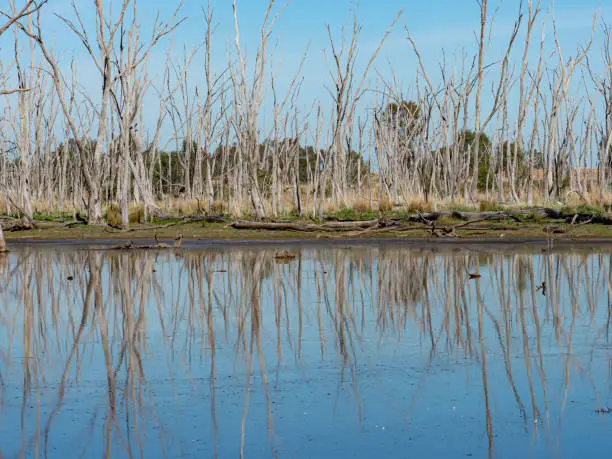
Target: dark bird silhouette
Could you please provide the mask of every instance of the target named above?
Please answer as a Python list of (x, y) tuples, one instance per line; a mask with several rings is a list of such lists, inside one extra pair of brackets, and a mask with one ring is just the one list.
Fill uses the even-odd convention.
[(179, 234), (174, 240), (174, 247), (177, 248), (181, 248), (182, 245), (183, 235), (184, 234), (180, 233)]

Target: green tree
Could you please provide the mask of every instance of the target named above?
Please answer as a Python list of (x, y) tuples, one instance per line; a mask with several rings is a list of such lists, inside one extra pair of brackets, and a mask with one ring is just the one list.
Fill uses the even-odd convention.
[[(492, 150), (491, 146), (492, 144), (490, 139), (485, 133), (481, 133), (479, 137), (479, 155), (478, 178), (478, 189), (483, 191), (486, 187), (487, 179), (493, 171), (491, 170), (493, 162)], [(461, 154), (469, 156), (470, 166), (470, 177), (474, 172), (474, 151), (476, 144), (476, 134), (470, 130), (463, 130), (459, 135), (458, 143)]]
[(412, 101), (402, 101), (398, 103), (392, 102), (387, 105), (376, 118), (377, 126), (381, 131), (391, 132), (393, 136), (397, 136), (399, 151), (403, 153), (402, 161), (407, 168), (411, 168), (416, 158), (416, 150), (413, 145), (415, 138), (416, 131), (419, 127), (419, 123), (421, 114), (419, 105)]

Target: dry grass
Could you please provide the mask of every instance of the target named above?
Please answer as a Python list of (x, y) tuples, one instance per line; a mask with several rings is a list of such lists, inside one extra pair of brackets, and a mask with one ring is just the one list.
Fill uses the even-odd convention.
[(142, 204), (130, 206), (128, 214), (129, 223), (143, 223), (145, 219), (144, 218), (144, 206)]
[[(497, 201), (497, 195), (481, 193), (474, 200), (459, 198), (454, 200), (446, 199), (425, 201), (422, 196), (416, 196), (395, 203), (391, 198), (376, 188), (370, 191), (375, 198), (373, 207), (367, 193), (349, 193), (345, 200), (335, 201), (328, 197), (321, 203), (323, 215), (332, 215), (347, 209), (353, 210), (356, 216), (365, 215), (373, 211), (388, 212), (396, 209), (400, 211), (414, 213), (418, 211), (423, 213), (435, 210), (480, 211), (504, 209), (517, 209), (527, 207), (527, 197), (522, 195), (519, 203)], [(581, 196), (574, 192), (569, 192), (563, 195), (560, 201), (551, 202), (546, 193), (541, 190), (534, 190), (532, 207), (551, 207), (559, 209), (563, 207), (577, 208), (583, 206), (599, 208), (602, 201), (598, 187), (590, 188)], [(202, 200), (198, 203), (195, 199), (178, 198), (174, 199), (170, 198), (156, 202), (163, 214), (174, 217), (197, 215), (207, 209), (207, 203)], [(228, 215), (234, 218), (251, 218), (253, 214), (251, 200), (246, 197), (241, 201), (225, 201), (215, 200), (211, 207), (210, 213)], [(44, 200), (35, 200), (32, 204), (33, 209), (40, 214), (56, 215), (60, 213), (73, 214), (72, 200), (64, 201), (61, 210), (57, 203)], [(279, 214), (286, 216), (297, 216), (295, 190), (288, 188), (280, 199)], [(111, 203), (106, 206), (104, 216), (109, 224), (119, 226), (121, 222), (120, 207), (115, 203)], [(313, 199), (305, 187), (302, 191), (302, 216), (311, 217), (313, 213)], [(144, 210), (142, 205), (131, 205), (129, 213), (129, 222), (134, 223), (144, 222)], [(612, 211), (612, 193), (604, 193), (602, 211)], [(7, 204), (11, 212), (17, 212), (15, 208), (8, 203), (5, 197), (0, 197), (0, 214), (7, 214)], [(271, 200), (267, 200), (265, 204), (267, 215), (272, 216)], [(85, 206), (81, 203), (77, 211), (83, 211)]]
[(388, 212), (393, 210), (394, 206), (393, 202), (389, 197), (385, 196), (381, 196), (378, 201), (378, 210), (381, 212)]
[[(122, 223), (120, 206), (116, 203), (112, 203), (107, 206), (104, 213), (104, 217), (106, 221), (110, 226), (114, 226), (119, 227)], [(144, 222), (144, 206), (140, 204), (130, 206), (128, 210), (128, 220), (130, 224), (136, 224)]]
[(223, 214), (225, 207), (223, 203), (219, 200), (214, 200), (211, 207), (211, 212), (215, 213), (216, 214)]
[(192, 215), (198, 213), (199, 208), (199, 204), (196, 200), (183, 199), (177, 200), (172, 201), (171, 207), (179, 216)]
[(500, 210), (500, 205), (497, 200), (489, 199), (484, 199), (479, 202), (479, 210), (482, 212), (498, 210)]
[(411, 199), (406, 203), (405, 207), (407, 211), (411, 213), (416, 212), (429, 212), (433, 210), (433, 206), (431, 202), (426, 202), (424, 198), (420, 197), (415, 198)]
[(115, 203), (113, 203), (108, 205), (105, 212), (104, 217), (108, 225), (114, 226), (116, 227), (121, 226), (121, 215), (120, 206)]
[(363, 214), (368, 212), (372, 212), (372, 208), (370, 205), (369, 201), (368, 201), (364, 199), (360, 199), (353, 202), (353, 210), (358, 214)]
[[(32, 200), (32, 208), (34, 212), (48, 214), (69, 213), (73, 212), (72, 200), (65, 200), (62, 206), (59, 206), (59, 201), (37, 200)], [(7, 214), (9, 209), (13, 213), (18, 211), (9, 201), (4, 198), (0, 198), (0, 214)]]

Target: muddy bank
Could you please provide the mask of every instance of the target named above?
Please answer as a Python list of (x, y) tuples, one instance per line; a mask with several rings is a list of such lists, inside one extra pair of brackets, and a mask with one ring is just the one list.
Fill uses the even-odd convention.
[(478, 212), (436, 212), (399, 215), (381, 215), (377, 218), (368, 220), (328, 220), (321, 222), (294, 219), (290, 220), (245, 221), (233, 220), (220, 217), (186, 217), (155, 222), (135, 224), (128, 231), (109, 226), (89, 226), (81, 222), (60, 222), (38, 221), (25, 226), (21, 224), (4, 225), (6, 239), (12, 242), (21, 241), (30, 243), (37, 240), (78, 240), (91, 241), (120, 240), (124, 242), (154, 240), (158, 243), (167, 244), (182, 236), (188, 245), (191, 241), (267, 241), (282, 242), (300, 240), (334, 241), (379, 239), (442, 243), (478, 243), (483, 241), (501, 243), (547, 242), (552, 241), (563, 244), (594, 240), (601, 241), (612, 240), (612, 219), (606, 216), (542, 208), (525, 210)]
[[(162, 252), (169, 251), (176, 253), (185, 250), (213, 249), (224, 250), (230, 249), (253, 248), (276, 250), (283, 248), (297, 252), (303, 249), (319, 249), (324, 248), (348, 250), (362, 248), (404, 248), (424, 253), (461, 253), (465, 252), (496, 253), (504, 252), (529, 254), (570, 252), (578, 254), (605, 253), (612, 251), (612, 238), (604, 239), (567, 239), (559, 238), (554, 240), (541, 238), (490, 239), (450, 239), (408, 238), (379, 237), (377, 238), (314, 239), (288, 239), (260, 240), (230, 239), (220, 240), (200, 238), (194, 238), (184, 241), (180, 250), (172, 247), (162, 248), (151, 248), (154, 241), (145, 238), (132, 241), (132, 251)], [(111, 238), (90, 239), (30, 238), (9, 240), (9, 249), (19, 251), (31, 247), (37, 247), (55, 250), (117, 250), (124, 244), (117, 244), (117, 239)]]
[(292, 231), (237, 229), (221, 224), (189, 224), (179, 225), (168, 228), (152, 229), (145, 227), (136, 227), (128, 231), (110, 230), (104, 227), (81, 226), (69, 228), (65, 228), (43, 225), (28, 231), (5, 232), (6, 244), (44, 242), (73, 244), (79, 241), (85, 243), (111, 241), (135, 241), (152, 243), (156, 236), (160, 241), (171, 243), (179, 234), (183, 234), (185, 244), (189, 245), (194, 242), (211, 244), (219, 242), (231, 243), (259, 242), (284, 243), (294, 241), (314, 241), (321, 244), (344, 243), (348, 240), (355, 242), (385, 240), (391, 242), (405, 241), (422, 244), (457, 244), (461, 245), (477, 243), (497, 244), (548, 243), (553, 240), (555, 244), (573, 244), (592, 241), (603, 242), (612, 242), (612, 227), (598, 224), (583, 225), (557, 224), (551, 229), (551, 225), (508, 222), (507, 224), (484, 228), (475, 225), (467, 227), (454, 227), (451, 234), (446, 235), (440, 232), (436, 234), (419, 224), (405, 225), (401, 230), (383, 229), (368, 233), (359, 232), (345, 233), (318, 231)]

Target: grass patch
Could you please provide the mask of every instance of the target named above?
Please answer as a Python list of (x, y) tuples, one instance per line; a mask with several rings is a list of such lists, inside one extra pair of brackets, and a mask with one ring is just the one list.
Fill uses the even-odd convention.
[(215, 213), (216, 214), (221, 215), (224, 213), (225, 209), (222, 201), (218, 200), (214, 200), (211, 207), (211, 212)]
[(490, 200), (484, 200), (479, 202), (479, 210), (482, 212), (488, 212), (505, 210), (504, 206), (499, 204), (498, 202)]
[(406, 206), (406, 209), (409, 214), (413, 214), (417, 212), (421, 212), (422, 213), (426, 212), (430, 212), (434, 209), (431, 203), (427, 202), (423, 199), (419, 198), (420, 199), (413, 199), (409, 201)]
[(533, 212), (531, 212), (521, 218), (523, 222), (532, 223), (539, 223), (544, 221), (545, 220), (542, 216), (537, 214)]
[(106, 221), (108, 225), (117, 227), (121, 225), (121, 214), (120, 207), (114, 203), (107, 206), (106, 210), (103, 216)]
[[(118, 227), (122, 225), (121, 211), (120, 207), (117, 203), (113, 203), (108, 205), (105, 211), (103, 216), (107, 223), (111, 226)], [(140, 205), (132, 206), (128, 209), (128, 222), (131, 224), (138, 224), (144, 222), (144, 206)]]
[(370, 205), (369, 201), (368, 201), (364, 199), (360, 199), (360, 200), (355, 201), (353, 205), (353, 209), (354, 209), (356, 214), (359, 215), (370, 213), (373, 213), (372, 207)]
[(73, 217), (73, 213), (63, 212), (56, 213), (34, 213), (34, 220), (41, 222), (52, 222), (61, 223), (71, 221)]
[(150, 222), (154, 225), (161, 225), (174, 223), (178, 223), (184, 221), (184, 218), (180, 217), (172, 217), (168, 218), (155, 218)]
[(378, 208), (380, 212), (389, 212), (393, 210), (394, 206), (392, 201), (389, 197), (385, 196), (383, 196), (379, 198), (378, 204)]
[(589, 205), (585, 204), (577, 206), (566, 206), (561, 209), (562, 212), (568, 214), (585, 214), (595, 216), (604, 216), (604, 209), (597, 206)]
[(371, 220), (376, 219), (377, 215), (372, 209), (361, 212), (359, 212), (354, 208), (344, 207), (337, 212), (333, 212), (328, 215), (328, 218), (334, 218), (343, 221)]

